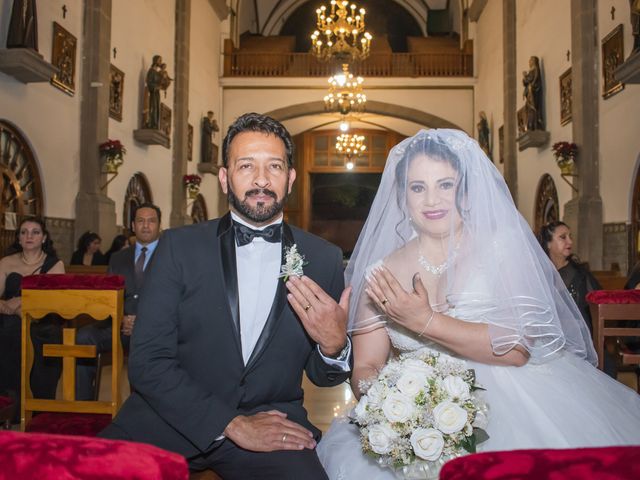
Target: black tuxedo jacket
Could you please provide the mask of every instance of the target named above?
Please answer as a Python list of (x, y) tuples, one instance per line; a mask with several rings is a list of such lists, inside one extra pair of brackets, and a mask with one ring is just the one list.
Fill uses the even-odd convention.
[[(303, 405), (302, 375), (304, 370), (312, 382), (320, 386), (338, 385), (349, 377), (351, 373), (326, 364), (287, 301), (284, 282), (280, 281), (267, 321), (256, 346), (246, 366), (243, 361), (239, 333), (239, 308), (234, 236), (231, 219), (229, 213), (222, 218), (165, 232), (154, 255), (154, 261), (146, 273), (129, 358), (129, 378), (136, 391), (127, 400), (114, 420), (116, 425), (126, 431), (133, 440), (152, 444), (191, 457), (213, 449), (219, 444), (216, 440), (235, 416), (274, 409), (287, 413), (288, 418), (313, 431), (317, 440), (321, 434), (309, 421)], [(315, 236), (284, 224), (282, 248), (296, 244), (307, 263), (303, 271), (337, 301), (344, 287), (341, 252), (338, 248)]]

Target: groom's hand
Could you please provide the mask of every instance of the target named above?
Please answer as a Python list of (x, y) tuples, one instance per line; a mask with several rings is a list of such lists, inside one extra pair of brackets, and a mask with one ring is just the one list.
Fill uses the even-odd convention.
[(313, 449), (316, 445), (312, 432), (296, 423), (286, 419), (287, 414), (274, 410), (247, 416), (241, 415), (237, 416), (229, 423), (224, 431), (224, 435), (240, 447), (250, 451), (265, 452), (280, 450), (301, 450), (305, 448)]
[(330, 357), (336, 356), (347, 345), (347, 326), (349, 299), (351, 292), (351, 287), (347, 287), (342, 293), (339, 303), (326, 293), (323, 289), (307, 276), (297, 277), (292, 275), (286, 283), (289, 292), (288, 299), (292, 307), (300, 319), (305, 329), (312, 339), (318, 344), (323, 355)]

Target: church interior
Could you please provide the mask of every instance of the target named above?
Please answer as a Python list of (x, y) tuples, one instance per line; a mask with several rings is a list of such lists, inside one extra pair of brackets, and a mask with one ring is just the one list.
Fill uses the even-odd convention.
[[(70, 264), (82, 235), (94, 231), (104, 253), (118, 235), (130, 238), (137, 207), (152, 204), (162, 211), (161, 230), (217, 219), (228, 211), (228, 200), (219, 183), (223, 141), (228, 127), (247, 111), (265, 114), (281, 122), (294, 138), (296, 180), (284, 210), (285, 221), (341, 247), (346, 265), (366, 219), (392, 146), (424, 129), (459, 129), (475, 139), (505, 180), (516, 206), (535, 234), (552, 222), (562, 221), (571, 231), (574, 254), (604, 290), (623, 290), (640, 259), (640, 2), (633, 0), (144, 0), (0, 0), (0, 259), (17, 237), (17, 230), (25, 219), (42, 217), (65, 272), (78, 275), (107, 273), (106, 264)], [(0, 414), (6, 430), (25, 431), (33, 412), (46, 411), (113, 416), (129, 394), (126, 353), (114, 334), (112, 352), (98, 376), (95, 402), (75, 400), (73, 390), (76, 375), (65, 371), (87, 353), (65, 336), (63, 348), (46, 350), (64, 359), (55, 404), (36, 400), (22, 381), (22, 415), (0, 391)], [(640, 350), (629, 350), (624, 337), (640, 337), (638, 322), (613, 326), (605, 321), (640, 320), (640, 297), (614, 312), (595, 302), (590, 305), (596, 351), (616, 364), (616, 379), (639, 391)], [(33, 289), (36, 311), (22, 315), (23, 322), (48, 308), (66, 318), (89, 316), (121, 320), (122, 299), (102, 283), (103, 290), (79, 289), (88, 295), (77, 308), (64, 304), (68, 298)], [(305, 405), (312, 421), (323, 430), (356, 403), (348, 385), (321, 389), (305, 380)], [(22, 326), (22, 380), (34, 352)], [(352, 36), (332, 28), (331, 19), (348, 18)], [(80, 434), (96, 434), (84, 423)]]

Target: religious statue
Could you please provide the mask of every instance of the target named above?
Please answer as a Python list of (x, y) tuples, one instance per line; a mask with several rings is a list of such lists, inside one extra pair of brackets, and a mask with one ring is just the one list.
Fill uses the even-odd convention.
[(162, 63), (160, 67), (160, 72), (161, 78), (160, 85), (160, 89), (164, 91), (164, 95), (166, 99), (166, 92), (168, 88), (173, 80), (174, 79), (169, 76), (167, 69), (167, 67), (166, 63)]
[(535, 56), (531, 56), (529, 60), (529, 71), (523, 71), (523, 83), (524, 87), (523, 96), (525, 100), (526, 118), (526, 128), (528, 131), (533, 130), (545, 130), (542, 110), (543, 106), (542, 77), (540, 67), (539, 58)]
[(155, 129), (159, 129), (160, 125), (160, 90), (164, 81), (161, 68), (162, 62), (162, 57), (159, 55), (155, 55), (152, 60), (152, 64), (147, 73), (146, 78), (146, 83), (148, 94), (148, 108), (143, 123), (143, 128)]
[(12, 7), (7, 39), (6, 48), (29, 48), (38, 51), (37, 30), (37, 23), (36, 4), (35, 0), (14, 0)]
[(630, 20), (632, 29), (633, 39), (633, 46), (631, 54), (633, 54), (640, 51), (640, 0), (629, 0), (630, 6)]
[(201, 137), (201, 163), (216, 163), (217, 159), (214, 156), (213, 134), (219, 131), (219, 127), (214, 117), (214, 111), (208, 111), (207, 116), (203, 118), (202, 122)]
[(490, 133), (489, 124), (486, 115), (484, 111), (480, 111), (479, 115), (481, 120), (477, 123), (478, 133), (478, 143), (481, 148), (485, 153), (489, 159), (492, 159), (492, 153), (490, 145)]

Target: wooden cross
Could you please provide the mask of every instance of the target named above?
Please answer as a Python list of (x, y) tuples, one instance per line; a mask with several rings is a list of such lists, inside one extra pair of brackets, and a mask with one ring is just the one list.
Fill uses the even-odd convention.
[(116, 58), (117, 54), (117, 49), (115, 46), (113, 49), (113, 55), (114, 59)]
[(68, 10), (66, 6), (66, 4), (62, 6), (63, 18), (64, 19), (66, 19), (66, 15)]
[(611, 13), (611, 19), (614, 20), (615, 18), (615, 13), (616, 9), (613, 5), (611, 8), (610, 15)]

